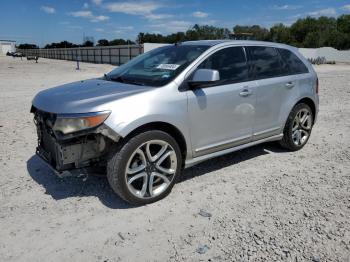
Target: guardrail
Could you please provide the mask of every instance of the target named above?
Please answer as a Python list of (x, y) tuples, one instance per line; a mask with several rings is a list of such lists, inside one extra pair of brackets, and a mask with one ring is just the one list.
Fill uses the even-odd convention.
[(143, 53), (143, 45), (119, 45), (117, 46), (86, 47), (68, 48), (39, 49), (17, 49), (17, 51), (22, 53), (27, 56), (36, 56), (44, 58), (54, 59), (75, 61), (95, 63), (102, 63), (106, 64), (119, 65), (123, 64), (127, 62), (138, 55)]

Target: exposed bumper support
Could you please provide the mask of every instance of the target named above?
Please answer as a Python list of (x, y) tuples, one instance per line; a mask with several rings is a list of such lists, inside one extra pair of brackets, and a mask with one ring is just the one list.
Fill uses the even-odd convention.
[(79, 169), (75, 169), (69, 170), (59, 171), (57, 170), (53, 167), (45, 160), (38, 154), (37, 153), (38, 158), (42, 164), (43, 164), (47, 167), (57, 176), (61, 178), (70, 177), (76, 177), (87, 176), (87, 170), (83, 168)]
[(78, 176), (86, 173), (84, 170), (91, 167), (99, 169), (100, 168), (104, 168), (106, 164), (106, 157), (113, 144), (119, 141), (120, 137), (116, 132), (106, 125), (102, 124), (96, 127), (67, 134), (61, 132), (53, 129), (57, 116), (53, 113), (44, 112), (32, 107), (31, 112), (34, 113), (34, 123), (36, 124), (38, 137), (38, 145), (35, 153), (47, 164), (54, 173), (61, 177), (76, 175)]

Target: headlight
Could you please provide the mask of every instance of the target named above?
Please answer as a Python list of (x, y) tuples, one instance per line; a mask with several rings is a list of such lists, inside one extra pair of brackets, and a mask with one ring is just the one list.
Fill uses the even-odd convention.
[(110, 113), (110, 111), (104, 111), (102, 112), (91, 113), (85, 114), (76, 114), (58, 115), (56, 119), (55, 123), (53, 127), (53, 130), (57, 131), (61, 131), (63, 134), (67, 134), (87, 129), (95, 127), (101, 124), (106, 120)]

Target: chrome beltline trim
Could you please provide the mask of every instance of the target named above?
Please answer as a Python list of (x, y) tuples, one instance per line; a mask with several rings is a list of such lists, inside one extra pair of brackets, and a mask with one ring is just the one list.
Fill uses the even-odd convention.
[(210, 145), (199, 148), (195, 150), (195, 155), (199, 156), (201, 155), (210, 153), (223, 150), (231, 147), (236, 146), (239, 144), (243, 144), (245, 142), (249, 142), (246, 140), (251, 140), (252, 136), (250, 135), (246, 135), (248, 136), (244, 136), (237, 138), (233, 139), (222, 142), (215, 143)]

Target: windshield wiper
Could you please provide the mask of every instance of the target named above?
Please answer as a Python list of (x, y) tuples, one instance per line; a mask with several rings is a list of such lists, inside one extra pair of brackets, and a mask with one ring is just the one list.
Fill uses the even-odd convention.
[(124, 83), (136, 85), (144, 86), (145, 84), (141, 82), (139, 82), (132, 80), (124, 80)]
[(141, 82), (135, 81), (130, 79), (126, 79), (120, 76), (114, 78), (112, 77), (111, 76), (110, 80), (113, 81), (129, 84), (144, 86), (145, 84)]
[(113, 81), (124, 83), (124, 79), (120, 76), (116, 77), (111, 77), (109, 78), (112, 82)]

